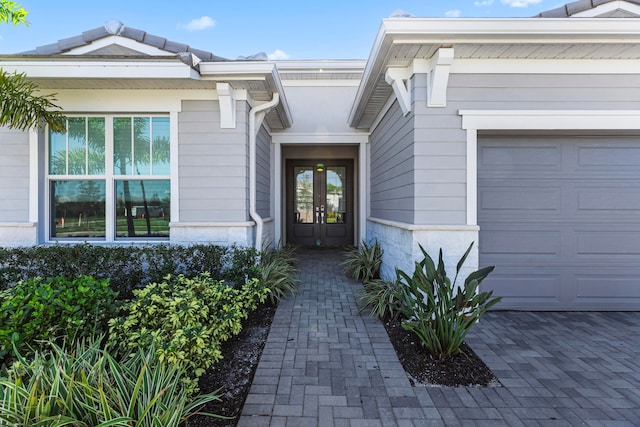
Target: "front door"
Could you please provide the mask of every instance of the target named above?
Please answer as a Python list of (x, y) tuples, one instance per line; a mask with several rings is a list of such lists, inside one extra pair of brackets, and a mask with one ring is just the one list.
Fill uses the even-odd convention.
[(288, 160), (287, 168), (287, 243), (306, 246), (341, 246), (353, 244), (353, 204), (352, 161), (348, 160), (323, 160), (314, 161), (302, 160)]

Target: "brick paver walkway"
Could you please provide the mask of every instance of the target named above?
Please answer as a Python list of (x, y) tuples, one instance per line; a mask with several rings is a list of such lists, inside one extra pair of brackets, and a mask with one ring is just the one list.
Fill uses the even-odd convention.
[(347, 426), (351, 427), (400, 426), (579, 426), (640, 426), (640, 313), (545, 313), (489, 312), (470, 334), (467, 341), (497, 375), (503, 386), (486, 388), (472, 387), (411, 387), (381, 323), (366, 315), (358, 315), (353, 292), (359, 286), (346, 278), (340, 266), (341, 253), (329, 250), (305, 251), (300, 252), (298, 267), (301, 281), (298, 294), (280, 303), (238, 426)]

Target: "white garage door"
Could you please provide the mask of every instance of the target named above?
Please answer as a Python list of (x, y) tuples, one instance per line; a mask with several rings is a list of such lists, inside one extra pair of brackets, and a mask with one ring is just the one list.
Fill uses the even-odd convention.
[(640, 310), (640, 137), (616, 136), (565, 136), (561, 137), (521, 136), (479, 136), (478, 155), (478, 220), (480, 227), (480, 266), (495, 265), (497, 270), (482, 284), (504, 298), (499, 308), (509, 309), (558, 310)]

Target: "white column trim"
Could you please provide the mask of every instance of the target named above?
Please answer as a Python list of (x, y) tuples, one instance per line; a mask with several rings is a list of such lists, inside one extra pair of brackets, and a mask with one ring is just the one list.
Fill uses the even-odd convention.
[(274, 229), (274, 245), (284, 245), (282, 228), (284, 227), (283, 218), (282, 194), (284, 190), (282, 178), (282, 159), (281, 144), (272, 140), (274, 151), (273, 171), (274, 181)]
[(369, 175), (368, 152), (369, 146), (368, 142), (361, 142), (359, 146), (358, 177), (359, 204), (358, 209), (358, 229), (359, 231), (357, 241), (353, 243), (358, 247), (360, 242), (366, 240), (367, 232), (367, 220), (369, 207), (368, 203), (369, 185)]
[(467, 212), (467, 225), (473, 226), (477, 224), (477, 129), (467, 129), (466, 158), (466, 167), (467, 171), (466, 178), (466, 190)]
[(38, 138), (38, 128), (30, 128), (29, 133), (29, 209), (28, 217), (30, 223), (37, 223), (38, 221), (39, 179), (39, 170), (38, 163), (39, 159)]
[(172, 223), (176, 223), (180, 221), (179, 184), (179, 125), (178, 121), (179, 117), (178, 111), (172, 111), (169, 113), (170, 121), (170, 184), (171, 198), (170, 202), (171, 220)]

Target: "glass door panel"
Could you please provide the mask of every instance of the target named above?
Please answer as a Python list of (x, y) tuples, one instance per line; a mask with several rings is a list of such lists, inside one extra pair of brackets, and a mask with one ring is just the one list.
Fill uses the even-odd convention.
[(294, 169), (294, 188), (293, 195), (294, 221), (299, 224), (313, 224), (314, 222), (313, 212), (314, 184), (314, 171), (312, 167), (303, 166), (303, 167), (296, 166)]

